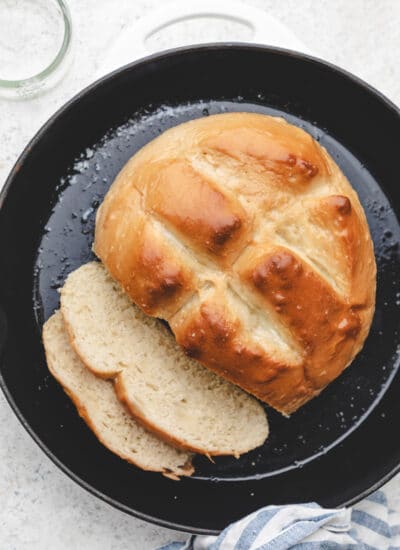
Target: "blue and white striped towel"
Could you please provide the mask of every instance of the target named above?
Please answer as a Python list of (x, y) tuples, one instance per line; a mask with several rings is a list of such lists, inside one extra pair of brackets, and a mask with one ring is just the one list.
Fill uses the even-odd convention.
[(283, 506), (269, 506), (261, 509), (230, 525), (218, 536), (192, 536), (187, 543), (172, 543), (159, 550), (284, 550), (288, 549), (299, 550), (331, 550), (336, 549), (379, 550), (400, 550), (400, 513), (390, 509), (384, 491), (377, 491), (350, 509), (325, 509), (314, 503)]

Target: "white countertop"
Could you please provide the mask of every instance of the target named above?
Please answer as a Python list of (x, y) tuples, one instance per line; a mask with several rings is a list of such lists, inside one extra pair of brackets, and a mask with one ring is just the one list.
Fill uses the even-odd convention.
[[(171, 540), (184, 540), (186, 536), (136, 519), (116, 510), (89, 494), (60, 472), (30, 438), (19, 423), (0, 393), (0, 549), (5, 550), (124, 550), (145, 550), (155, 548)], [(312, 51), (354, 73), (373, 85), (400, 106), (400, 2), (396, 0), (289, 0), (247, 0), (248, 4), (264, 9), (290, 27)], [(25, 102), (0, 100), (0, 186), (26, 142), (48, 117), (69, 98), (92, 80), (101, 64), (102, 57), (129, 20), (148, 13), (163, 2), (156, 0), (67, 0), (72, 13), (74, 29), (74, 62), (65, 79), (54, 89), (41, 97)], [(385, 486), (393, 507), (400, 510), (400, 476)], [(210, 41), (219, 37), (226, 40), (245, 38), (240, 35), (230, 36), (231, 28), (218, 26), (207, 30)], [(191, 35), (185, 26), (173, 32), (189, 44)], [(162, 47), (168, 46), (170, 38), (165, 32), (157, 42)], [(197, 28), (197, 36), (204, 32), (204, 28)]]

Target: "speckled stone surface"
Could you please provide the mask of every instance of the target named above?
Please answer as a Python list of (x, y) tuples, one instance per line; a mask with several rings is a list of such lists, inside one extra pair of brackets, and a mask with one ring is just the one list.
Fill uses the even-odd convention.
[[(84, 491), (57, 469), (24, 431), (1, 394), (0, 397), (0, 550), (126, 550), (145, 550), (155, 548), (171, 540), (184, 540), (185, 536), (135, 519), (115, 510)], [(284, 0), (246, 0), (249, 4), (262, 8), (289, 26), (313, 51), (361, 77), (383, 92), (395, 103), (400, 104), (400, 65), (398, 61), (400, 46), (400, 2), (396, 0)], [(55, 110), (93, 79), (101, 64), (103, 54), (129, 21), (148, 13), (162, 2), (146, 0), (69, 0), (74, 26), (74, 62), (65, 79), (53, 90), (35, 99), (23, 102), (0, 100), (0, 186), (28, 139)], [(246, 39), (241, 28), (231, 35), (233, 29), (219, 26), (207, 28), (208, 39)], [(174, 46), (178, 35), (180, 42), (190, 43), (192, 35), (200, 36), (206, 27), (189, 30), (183, 26), (173, 31)], [(400, 509), (400, 478), (396, 477), (385, 488), (395, 509)], [(153, 37), (150, 44), (153, 48), (169, 46), (173, 36), (166, 31), (158, 37)]]

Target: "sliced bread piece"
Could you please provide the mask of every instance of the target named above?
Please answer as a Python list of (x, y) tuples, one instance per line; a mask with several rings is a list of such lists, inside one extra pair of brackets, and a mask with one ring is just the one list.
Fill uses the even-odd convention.
[(43, 327), (43, 339), (49, 370), (58, 381), (75, 404), (80, 415), (103, 444), (113, 452), (129, 462), (145, 470), (157, 471), (175, 479), (179, 476), (192, 474), (194, 470), (191, 464), (191, 455), (175, 449), (147, 431), (133, 419), (116, 397), (112, 382), (99, 379), (84, 366), (70, 345), (69, 340), (61, 314), (58, 310), (54, 315), (50, 317)]
[(177, 344), (173, 336), (161, 322), (146, 315), (134, 305), (100, 263), (92, 262), (81, 267), (70, 275), (61, 291), (61, 310), (74, 348), (86, 366), (98, 375), (115, 379), (117, 394), (137, 419), (166, 440), (183, 448), (208, 455), (240, 455), (263, 444), (268, 435), (268, 425), (264, 409), (256, 400), (242, 390), (217, 376), (192, 359), (188, 358)]

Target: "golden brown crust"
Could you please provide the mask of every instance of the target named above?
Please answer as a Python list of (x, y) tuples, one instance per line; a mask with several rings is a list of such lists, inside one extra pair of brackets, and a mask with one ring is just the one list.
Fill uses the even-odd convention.
[(153, 163), (145, 168), (146, 172), (146, 178), (149, 183), (146, 189), (145, 207), (177, 232), (180, 238), (201, 253), (210, 253), (215, 261), (223, 262), (229, 255), (243, 248), (246, 234), (245, 225), (246, 217), (244, 211), (236, 201), (230, 200), (213, 186), (212, 182), (208, 181), (194, 170), (188, 161), (176, 160), (165, 163)]
[[(304, 383), (303, 370), (301, 364), (286, 365), (274, 359), (266, 353), (261, 346), (251, 340), (246, 334), (246, 328), (236, 319), (229, 319), (230, 313), (220, 305), (210, 302), (205, 303), (184, 322), (180, 324), (172, 325), (179, 344), (183, 347), (187, 354), (196, 359), (218, 374), (228, 379), (259, 398), (268, 403), (273, 403), (277, 409), (286, 411), (289, 403), (296, 403), (301, 398), (309, 396), (309, 387)], [(295, 388), (294, 397), (288, 394), (287, 388), (291, 388)], [(285, 407), (278, 407), (283, 399)]]
[[(122, 285), (130, 296), (145, 312), (167, 320), (183, 348), (203, 364), (286, 414), (291, 413), (318, 393), (343, 371), (361, 348), (369, 330), (374, 309), (376, 268), (368, 225), (357, 195), (327, 152), (304, 131), (276, 118), (248, 113), (234, 113), (214, 116), (190, 122), (167, 131), (136, 154), (122, 170), (107, 195), (98, 213), (94, 249), (109, 271)], [(156, 248), (158, 253), (143, 257), (143, 245)], [(169, 269), (159, 269), (165, 262)], [(149, 286), (154, 289), (150, 300)]]
[(106, 265), (114, 265), (113, 276), (138, 305), (147, 313), (151, 315), (157, 315), (159, 311), (167, 311), (170, 315), (183, 303), (191, 293), (192, 276), (179, 257), (164, 240), (157, 227), (146, 219), (142, 209), (142, 197), (132, 186), (129, 191), (130, 198), (128, 202), (116, 199), (116, 203), (112, 212), (100, 208), (96, 223), (98, 230), (105, 237), (95, 243), (97, 255), (102, 258)]
[(213, 150), (233, 158), (246, 164), (255, 164), (258, 169), (262, 171), (267, 170), (271, 172), (270, 179), (275, 185), (286, 185), (288, 181), (294, 189), (307, 185), (316, 175), (326, 175), (327, 167), (321, 154), (310, 136), (305, 137), (304, 132), (292, 126), (283, 129), (281, 123), (276, 120), (270, 119), (267, 132), (265, 124), (260, 126), (227, 128), (216, 135), (204, 141), (204, 145)]

